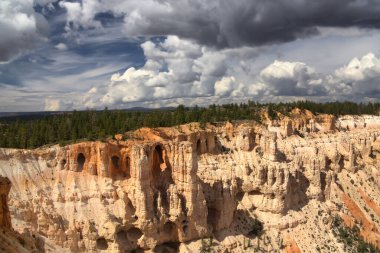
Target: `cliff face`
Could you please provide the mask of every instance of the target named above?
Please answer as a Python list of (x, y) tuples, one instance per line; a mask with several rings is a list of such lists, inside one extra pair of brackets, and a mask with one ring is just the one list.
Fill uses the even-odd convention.
[(11, 229), (11, 219), (9, 210), (8, 205), (8, 196), (11, 186), (11, 185), (10, 181), (6, 178), (0, 176), (0, 227), (9, 229), (10, 227)]
[[(128, 252), (132, 250), (141, 250), (197, 252), (201, 246), (200, 239), (213, 236), (217, 242), (216, 249), (240, 252), (249, 247), (258, 245), (274, 252), (315, 252), (317, 245), (321, 252), (346, 252), (343, 244), (339, 242), (332, 228), (332, 216), (337, 215), (353, 223), (365, 220), (360, 227), (361, 235), (369, 241), (380, 246), (380, 236), (378, 224), (380, 220), (380, 191), (377, 186), (380, 180), (379, 164), (380, 154), (380, 117), (372, 116), (353, 117), (349, 116), (338, 118), (328, 115), (315, 116), (306, 111), (294, 111), (289, 117), (274, 121), (268, 121), (265, 126), (250, 122), (209, 125), (203, 130), (196, 123), (171, 128), (143, 129), (128, 134), (125, 141), (121, 135), (106, 143), (96, 142), (86, 142), (63, 147), (54, 146), (46, 149), (28, 150), (0, 149), (0, 174), (7, 176), (13, 185), (10, 195), (10, 210), (17, 229), (28, 228), (46, 238), (49, 242), (73, 252)], [(264, 235), (259, 238), (252, 231), (258, 219), (264, 224)], [(0, 220), (6, 226), (10, 226), (8, 217)]]
[(36, 240), (31, 237), (31, 235), (26, 232), (22, 234), (18, 233), (12, 229), (11, 221), (11, 217), (8, 205), (8, 195), (10, 191), (11, 187), (11, 183), (8, 178), (0, 176), (0, 252), (9, 253), (29, 253), (42, 252), (42, 248), (38, 249), (36, 246)]

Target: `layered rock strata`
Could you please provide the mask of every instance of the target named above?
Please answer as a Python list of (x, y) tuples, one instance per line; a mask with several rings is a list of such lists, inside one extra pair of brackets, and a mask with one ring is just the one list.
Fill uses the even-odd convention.
[[(56, 146), (34, 150), (0, 149), (0, 174), (7, 176), (13, 184), (10, 197), (10, 210), (15, 223), (45, 237), (54, 244), (73, 252), (129, 252), (133, 250), (161, 252), (165, 250), (188, 252), (199, 252), (201, 238), (214, 237), (218, 243), (216, 249), (243, 252), (249, 247), (245, 243), (262, 247), (264, 240), (267, 250), (274, 252), (296, 248), (304, 252), (316, 252), (316, 243), (324, 242), (326, 249), (319, 246), (320, 252), (345, 252), (344, 248), (333, 235), (331, 225), (333, 214), (359, 221), (365, 218), (367, 222), (362, 227), (362, 233), (370, 242), (379, 246), (380, 190), (376, 185), (380, 180), (379, 162), (380, 156), (380, 116), (347, 116), (336, 118), (330, 115), (313, 115), (308, 111), (295, 110), (290, 116), (274, 121), (268, 120), (262, 124), (248, 122), (209, 124), (204, 130), (196, 123), (171, 128), (143, 129), (121, 136), (107, 142), (85, 142), (62, 147)], [(264, 233), (260, 238), (252, 234), (252, 227), (258, 219), (264, 223)], [(313, 238), (303, 230), (314, 232)]]
[(10, 191), (11, 187), (11, 183), (7, 178), (0, 176), (0, 252), (7, 253), (20, 253), (41, 252), (41, 250), (39, 251), (36, 245), (36, 241), (29, 233), (25, 232), (22, 234), (18, 233), (12, 229), (11, 217), (8, 204), (8, 195)]

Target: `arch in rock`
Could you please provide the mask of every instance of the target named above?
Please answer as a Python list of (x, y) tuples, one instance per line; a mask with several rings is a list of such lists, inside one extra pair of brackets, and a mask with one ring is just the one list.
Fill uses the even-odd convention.
[(165, 151), (161, 145), (156, 145), (153, 150), (152, 159), (152, 175), (151, 184), (155, 191), (155, 194), (160, 197), (160, 201), (155, 205), (165, 208), (169, 208), (169, 201), (168, 197), (167, 192), (169, 185), (174, 183), (172, 176), (172, 172), (170, 166), (166, 163), (165, 158)]
[(79, 153), (77, 159), (77, 172), (82, 172), (86, 161), (86, 159), (83, 153)]
[(163, 161), (163, 152), (162, 148), (158, 145), (154, 148), (153, 152), (152, 167), (153, 180), (158, 180), (162, 172), (161, 165)]
[(164, 156), (163, 152), (164, 152), (163, 148), (159, 145), (156, 145), (155, 149), (154, 150), (155, 152), (154, 153), (157, 157), (159, 164), (160, 164), (164, 163), (164, 159), (163, 155)]
[(101, 237), (96, 240), (96, 245), (99, 250), (107, 250), (108, 248), (108, 243), (104, 237)]
[(168, 185), (173, 183), (172, 175), (171, 174), (171, 169), (167, 165), (165, 161), (164, 153), (164, 149), (160, 145), (156, 145), (153, 151), (152, 164), (152, 175), (153, 185), (158, 189), (162, 190), (167, 189)]

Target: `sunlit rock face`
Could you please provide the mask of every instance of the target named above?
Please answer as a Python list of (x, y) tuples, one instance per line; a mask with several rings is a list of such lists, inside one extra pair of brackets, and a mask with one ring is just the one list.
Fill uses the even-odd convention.
[[(27, 229), (47, 238), (47, 242), (72, 252), (128, 252), (135, 250), (160, 252), (169, 247), (182, 252), (198, 252), (200, 243), (196, 244), (197, 240), (212, 236), (218, 241), (217, 249), (239, 252), (242, 241), (252, 240), (253, 245), (257, 240), (249, 234), (256, 219), (263, 222), (266, 236), (271, 242), (269, 247), (276, 252), (296, 248), (306, 252), (315, 252), (314, 244), (333, 238), (330, 219), (335, 214), (357, 218), (357, 210), (352, 208), (354, 202), (367, 218), (372, 230), (363, 227), (363, 235), (375, 244), (379, 235), (377, 228), (379, 219), (375, 210), (380, 199), (380, 190), (374, 186), (380, 181), (379, 163), (380, 157), (380, 116), (346, 116), (337, 118), (330, 115), (314, 115), (307, 111), (295, 110), (290, 116), (275, 120), (266, 120), (263, 124), (248, 122), (209, 124), (203, 129), (196, 123), (170, 128), (148, 129), (144, 128), (106, 142), (84, 142), (63, 147), (55, 146), (33, 150), (0, 149), (0, 174), (8, 177), (12, 183), (9, 199), (10, 212), (18, 230)], [(10, 226), (9, 212), (0, 209), (0, 226)], [(345, 252), (343, 247), (335, 238), (326, 243), (338, 252)], [(1, 187), (2, 202), (4, 193), (10, 189)]]
[(42, 252), (46, 249), (51, 249), (50, 246), (43, 247), (39, 248), (38, 242), (43, 242), (42, 240), (40, 241), (36, 237), (32, 237), (31, 233), (29, 233), (25, 227), (24, 233), (18, 233), (12, 229), (11, 217), (8, 204), (8, 197), (11, 187), (11, 183), (9, 179), (4, 177), (0, 176), (0, 252), (9, 253), (31, 253)]

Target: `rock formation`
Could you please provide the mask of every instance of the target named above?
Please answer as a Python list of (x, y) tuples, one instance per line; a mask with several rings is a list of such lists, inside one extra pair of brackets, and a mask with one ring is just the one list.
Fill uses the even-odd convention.
[[(330, 115), (314, 115), (307, 111), (295, 110), (288, 117), (259, 124), (255, 122), (244, 122), (209, 124), (203, 129), (196, 123), (171, 128), (143, 129), (117, 136), (106, 142), (84, 142), (63, 147), (55, 146), (33, 150), (0, 149), (0, 174), (9, 178), (12, 183), (9, 205), (15, 229), (21, 231), (26, 228), (44, 238), (45, 245), (54, 245), (70, 252), (128, 252), (132, 251), (177, 252), (198, 252), (208, 238), (214, 238), (211, 244), (218, 251), (246, 252), (251, 247), (260, 247), (271, 252), (316, 252), (317, 246), (320, 252), (346, 252), (344, 246), (333, 233), (332, 218), (335, 214), (360, 226), (361, 235), (368, 241), (380, 247), (380, 191), (378, 187), (380, 180), (380, 116), (346, 116), (337, 118)], [(8, 211), (3, 209), (0, 216), (0, 226), (10, 226)], [(264, 231), (259, 236), (253, 229), (258, 220), (264, 224)], [(1, 188), (2, 204), (6, 192), (8, 188)]]
[(8, 196), (11, 186), (11, 185), (10, 181), (6, 178), (0, 176), (0, 227), (8, 229), (12, 228), (11, 227), (11, 219), (9, 210), (8, 205)]
[[(7, 253), (19, 253), (38, 252), (38, 248), (37, 248), (36, 244), (36, 240), (28, 233), (25, 230), (23, 234), (18, 233), (12, 229), (11, 217), (8, 205), (8, 195), (10, 191), (11, 187), (11, 183), (8, 178), (0, 177), (0, 252)], [(43, 252), (40, 250), (39, 252)]]

